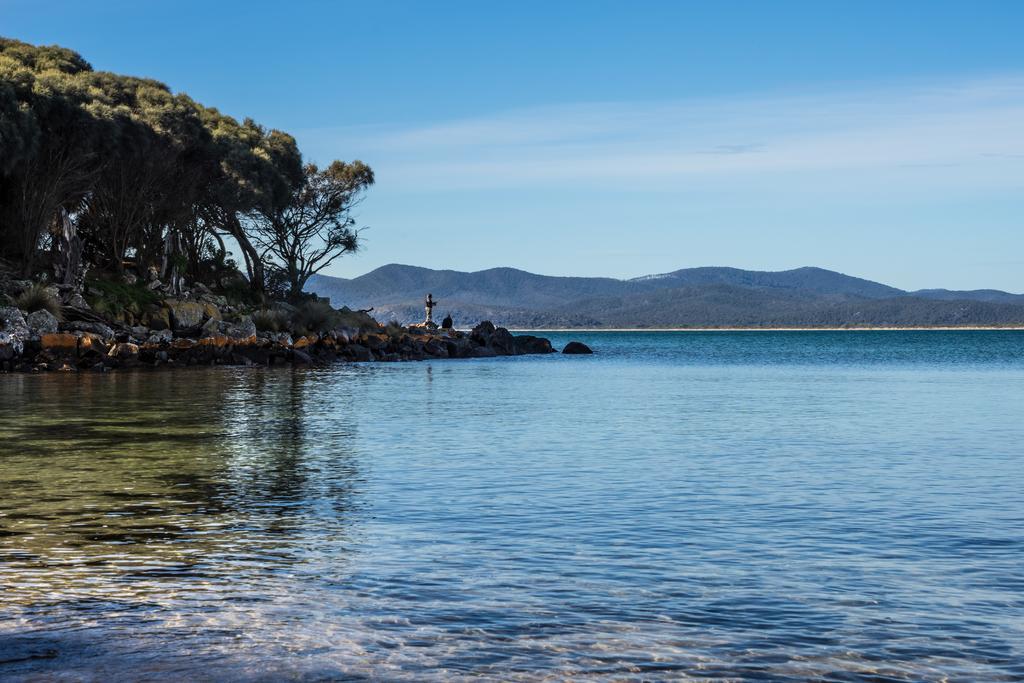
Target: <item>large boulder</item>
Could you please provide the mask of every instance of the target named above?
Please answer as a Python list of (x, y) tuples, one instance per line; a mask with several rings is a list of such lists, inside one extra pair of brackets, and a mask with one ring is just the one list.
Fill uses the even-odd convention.
[(24, 348), (24, 340), (16, 335), (8, 332), (0, 331), (0, 361), (4, 361), (11, 360), (21, 355)]
[(361, 343), (372, 351), (382, 350), (388, 344), (388, 339), (386, 336), (379, 334), (367, 334), (360, 338)]
[(517, 348), (515, 339), (511, 333), (504, 327), (499, 327), (494, 329), (488, 340), (487, 345), (492, 350), (498, 355), (517, 355), (519, 352)]
[[(202, 324), (206, 313), (204, 305), (197, 302), (168, 299), (165, 303), (170, 312), (170, 321), (173, 329), (178, 330), (198, 327)], [(151, 321), (149, 326), (153, 327)]]
[(29, 338), (31, 334), (21, 310), (15, 307), (0, 307), (0, 361), (12, 360), (22, 354), (25, 340)]
[(81, 343), (79, 336), (73, 333), (67, 332), (62, 333), (50, 333), (42, 335), (40, 343), (43, 349), (64, 352), (76, 351)]
[(495, 357), (498, 355), (495, 350), (487, 346), (477, 346), (472, 349), (470, 357), (477, 358), (488, 358)]
[(477, 343), (485, 346), (489, 340), (491, 335), (495, 332), (495, 327), (491, 321), (483, 321), (473, 328), (470, 334), (470, 338)]
[(241, 318), (238, 322), (226, 323), (222, 323), (222, 333), (233, 339), (241, 339), (255, 341), (257, 330), (254, 321), (247, 315)]
[(446, 344), (439, 340), (433, 339), (423, 344), (423, 353), (430, 356), (440, 358), (446, 358), (450, 356)]
[(583, 343), (578, 341), (570, 341), (562, 350), (562, 354), (592, 354), (593, 352), (590, 347)]
[(446, 347), (450, 358), (469, 358), (474, 357), (474, 350), (480, 347), (468, 337), (455, 337), (443, 341)]
[(58, 331), (59, 322), (48, 310), (39, 310), (27, 315), (26, 322), (32, 336), (38, 337), (44, 334), (52, 334)]
[(15, 307), (9, 306), (7, 307), (0, 307), (0, 330), (12, 335), (17, 336), (24, 340), (26, 338), (30, 336), (31, 332), (22, 311)]
[(374, 356), (370, 349), (360, 344), (349, 344), (344, 349), (345, 356), (350, 360), (357, 362), (368, 362), (374, 360)]
[(529, 335), (520, 335), (515, 337), (516, 347), (519, 353), (524, 354), (546, 354), (555, 352), (548, 339)]

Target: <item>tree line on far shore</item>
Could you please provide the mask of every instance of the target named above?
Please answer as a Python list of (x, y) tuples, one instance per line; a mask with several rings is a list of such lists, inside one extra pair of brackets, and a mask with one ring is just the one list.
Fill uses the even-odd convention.
[[(94, 70), (78, 53), (58, 46), (36, 46), (0, 37), (0, 258), (25, 278), (49, 271), (61, 232), (73, 232), (85, 261), (97, 272), (118, 276), (130, 269), (140, 276), (173, 268), (185, 279), (214, 285), (236, 272), (244, 272), (250, 291), (290, 299), (300, 297), (307, 280), (341, 255), (357, 250), (360, 230), (351, 212), (374, 181), (372, 169), (360, 161), (335, 161), (324, 167), (305, 162), (292, 135), (263, 127), (251, 119), (239, 121), (153, 80)], [(238, 266), (228, 257), (231, 244), (236, 244), (243, 264)]]

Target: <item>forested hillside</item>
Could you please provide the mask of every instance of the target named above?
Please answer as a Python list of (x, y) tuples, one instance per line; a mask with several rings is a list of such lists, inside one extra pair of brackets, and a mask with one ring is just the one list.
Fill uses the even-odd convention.
[(350, 280), (321, 276), (311, 279), (310, 288), (336, 303), (358, 308), (374, 307), (376, 315), (409, 323), (422, 317), (422, 299), (428, 291), (440, 300), (439, 310), (452, 315), (457, 324), (467, 325), (484, 317), (519, 328), (594, 327), (664, 327), (901, 326), (1024, 325), (1024, 296), (991, 290), (964, 292), (933, 290), (913, 292), (819, 268), (808, 267), (778, 272), (751, 271), (719, 267), (695, 268), (629, 279), (542, 276), (506, 267), (476, 272), (442, 271), (392, 264)]

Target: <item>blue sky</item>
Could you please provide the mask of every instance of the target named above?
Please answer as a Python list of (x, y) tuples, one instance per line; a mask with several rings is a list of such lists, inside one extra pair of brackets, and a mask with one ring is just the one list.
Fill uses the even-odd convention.
[(209, 105), (294, 133), (312, 161), (360, 158), (376, 168), (378, 183), (358, 212), (368, 229), (364, 253), (339, 261), (329, 273), (349, 277), (391, 261), (470, 271), (504, 264), (547, 274), (635, 276), (707, 264), (774, 270), (814, 264), (903, 287), (1024, 288), (1024, 2), (522, 2), (280, 2), (32, 2), (0, 0), (0, 34), (36, 43), (58, 43), (78, 50), (98, 68), (157, 78)]

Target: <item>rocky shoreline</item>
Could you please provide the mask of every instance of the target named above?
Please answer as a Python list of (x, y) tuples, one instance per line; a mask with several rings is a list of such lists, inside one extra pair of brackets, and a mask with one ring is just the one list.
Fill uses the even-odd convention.
[(391, 324), (383, 326), (365, 313), (348, 312), (348, 321), (354, 324), (324, 332), (293, 336), (287, 332), (258, 331), (250, 316), (242, 316), (235, 322), (226, 322), (213, 312), (191, 302), (171, 302), (168, 328), (154, 329), (143, 326), (113, 326), (104, 322), (83, 320), (60, 322), (44, 309), (27, 314), (15, 307), (0, 307), (0, 372), (88, 371), (104, 372), (124, 368), (168, 368), (217, 365), (251, 366), (320, 365), (338, 361), (361, 362), (381, 361), (385, 362), (456, 358), (472, 358), (555, 353), (549, 340), (531, 335), (516, 335), (485, 320), (468, 332)]

